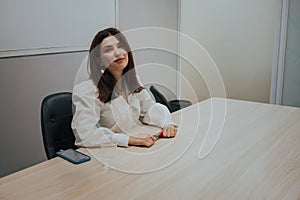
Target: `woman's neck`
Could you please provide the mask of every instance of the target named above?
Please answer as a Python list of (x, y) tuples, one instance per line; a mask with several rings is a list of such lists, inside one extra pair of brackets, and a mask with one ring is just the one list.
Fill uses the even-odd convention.
[(117, 82), (121, 79), (123, 72), (123, 71), (118, 72), (120, 71), (115, 71), (112, 73), (115, 78)]

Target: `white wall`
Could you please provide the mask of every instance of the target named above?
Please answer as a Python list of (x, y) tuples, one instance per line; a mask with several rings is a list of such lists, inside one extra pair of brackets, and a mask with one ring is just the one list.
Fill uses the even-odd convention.
[(1, 112), (0, 117), (0, 132), (1, 136), (0, 145), (0, 177), (40, 162), (46, 160), (46, 157), (43, 145), (40, 122), (40, 106), (43, 98), (47, 95), (55, 92), (64, 91), (72, 91), (74, 79), (77, 71), (82, 61), (87, 54), (83, 52), (81, 53), (72, 53), (24, 57), (0, 59), (0, 81), (1, 89), (0, 108)]
[(1, 0), (0, 13), (0, 25), (1, 29), (0, 44), (0, 57), (3, 53), (7, 54), (9, 52), (1, 52), (11, 50), (38, 49), (61, 48), (59, 47), (70, 48), (79, 47), (87, 51), (90, 40), (98, 30), (115, 24), (115, 2), (111, 0), (91, 0), (87, 1), (59, 0), (44, 1), (34, 0), (28, 0), (24, 1), (16, 0)]
[[(227, 97), (231, 98), (263, 102), (268, 102), (270, 90), (272, 62), (273, 58), (273, 47), (275, 35), (276, 14), (278, 1), (270, 0), (229, 0), (225, 1), (219, 0), (214, 1), (204, 0), (184, 0), (182, 3), (182, 32), (190, 36), (203, 46), (209, 53), (217, 65), (223, 78), (225, 86)], [(199, 66), (192, 66), (186, 62), (183, 62), (181, 67), (183, 75), (189, 78), (200, 101), (210, 96), (204, 82), (202, 77), (198, 73)], [(183, 97), (189, 98), (191, 92), (183, 90), (182, 93)], [(189, 54), (189, 47), (186, 47), (182, 51)]]
[[(164, 37), (167, 30), (148, 30), (144, 32), (141, 30), (135, 30), (136, 28), (153, 27), (157, 27), (178, 31), (178, 8), (179, 4), (177, 0), (119, 0), (119, 26), (121, 30), (129, 32), (127, 36), (133, 50), (134, 57), (136, 64), (137, 71), (143, 83), (155, 83), (171, 90), (171, 93), (176, 94), (177, 90), (176, 72), (177, 68), (177, 55), (171, 52), (172, 51), (177, 52), (178, 37), (174, 35), (170, 37)], [(165, 49), (155, 48), (153, 49), (144, 47), (144, 48), (135, 49), (135, 47), (139, 46), (139, 41), (150, 44), (165, 43)]]

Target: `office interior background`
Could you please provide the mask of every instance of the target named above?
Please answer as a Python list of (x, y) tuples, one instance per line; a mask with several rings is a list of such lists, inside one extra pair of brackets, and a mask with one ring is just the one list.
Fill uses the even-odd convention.
[[(73, 85), (78, 69), (88, 52), (88, 45), (97, 31), (109, 26), (115, 26), (124, 31), (147, 27), (158, 27), (178, 31), (190, 37), (205, 48), (218, 67), (224, 83), (227, 98), (268, 103), (274, 103), (300, 107), (300, 59), (300, 15), (298, 11), (300, 7), (300, 2), (296, 0), (230, 0), (226, 1), (188, 0), (93, 0), (85, 2), (76, 2), (68, 0), (47, 2), (34, 0), (22, 1), (2, 0), (0, 8), (0, 24), (1, 28), (0, 43), (1, 124), (0, 129), (1, 136), (0, 155), (0, 177), (4, 176), (46, 160), (42, 139), (40, 120), (40, 107), (42, 99), (49, 94), (62, 91), (72, 91)], [(170, 52), (152, 48), (133, 51), (138, 72), (143, 82), (159, 81), (182, 99), (189, 99), (194, 103), (211, 97), (206, 84), (196, 65), (194, 66)], [(182, 44), (179, 36), (169, 39), (169, 45), (179, 52), (192, 53), (188, 47)], [(195, 94), (188, 88), (186, 84), (176, 73), (177, 71), (187, 79)], [(147, 36), (135, 38), (145, 40), (149, 39), (162, 40), (159, 36)], [(163, 66), (168, 66), (171, 71), (157, 71)], [(130, 38), (129, 43), (134, 44), (134, 38)]]

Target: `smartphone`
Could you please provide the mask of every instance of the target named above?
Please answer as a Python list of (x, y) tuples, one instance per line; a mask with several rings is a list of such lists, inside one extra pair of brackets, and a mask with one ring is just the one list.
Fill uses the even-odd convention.
[(58, 156), (70, 162), (75, 164), (79, 164), (90, 160), (91, 159), (90, 156), (87, 155), (73, 149), (69, 149), (65, 150), (62, 150), (56, 153)]

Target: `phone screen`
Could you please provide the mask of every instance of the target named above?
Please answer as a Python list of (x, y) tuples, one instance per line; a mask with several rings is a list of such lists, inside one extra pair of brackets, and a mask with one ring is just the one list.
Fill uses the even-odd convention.
[(73, 149), (68, 149), (66, 150), (57, 152), (57, 155), (68, 160), (69, 161), (77, 164), (83, 162), (90, 160), (90, 157), (84, 154)]

